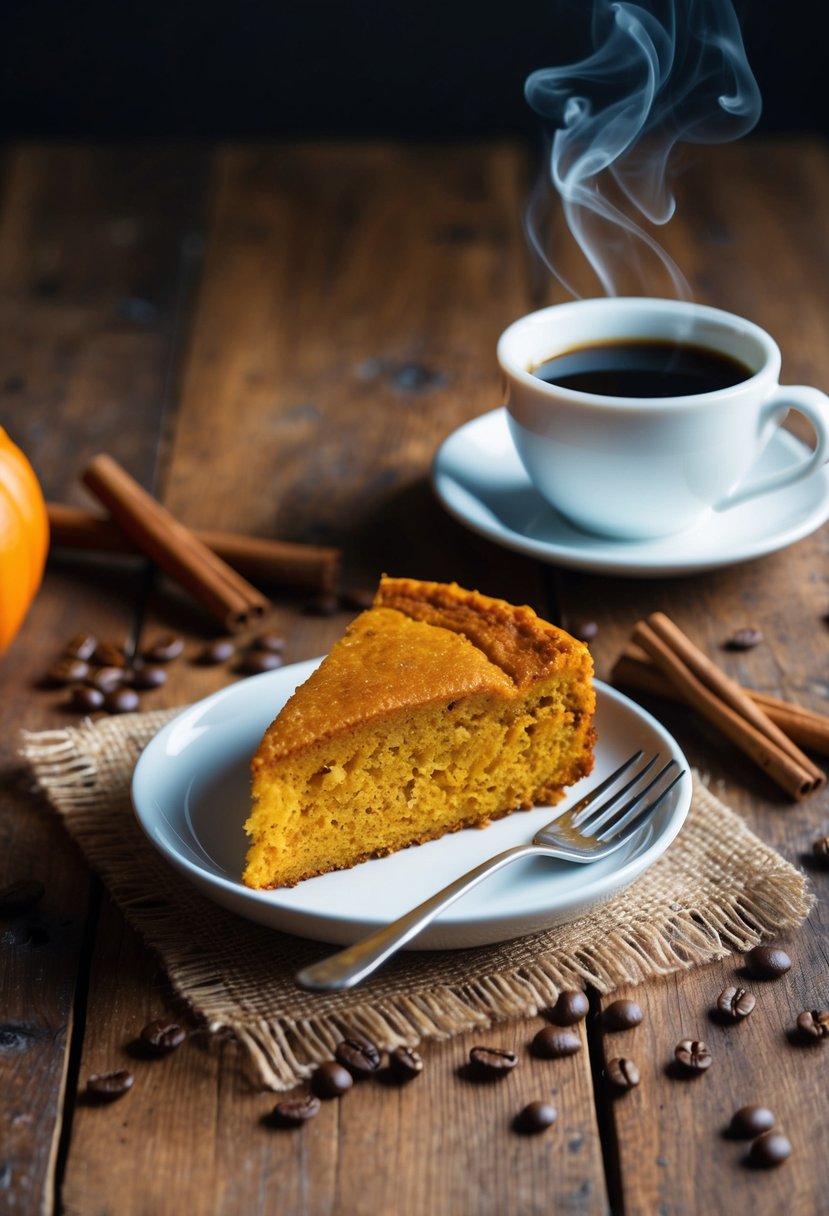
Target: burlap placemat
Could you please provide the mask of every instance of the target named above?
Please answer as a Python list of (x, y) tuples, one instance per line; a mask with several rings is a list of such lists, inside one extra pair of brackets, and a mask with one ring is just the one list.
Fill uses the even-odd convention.
[(22, 750), (38, 782), (122, 910), (162, 960), (174, 989), (212, 1030), (231, 1030), (248, 1049), (262, 1084), (275, 1089), (290, 1088), (331, 1055), (344, 1030), (363, 1032), (384, 1048), (442, 1037), (535, 1012), (554, 1002), (561, 989), (592, 985), (602, 992), (746, 950), (764, 938), (803, 920), (811, 904), (804, 877), (751, 831), (697, 779), (690, 814), (675, 844), (634, 885), (574, 922), (527, 938), (475, 950), (403, 953), (354, 992), (316, 995), (299, 990), (291, 979), (297, 969), (332, 949), (259, 926), (220, 909), (184, 881), (151, 847), (133, 816), (129, 792), (132, 770), (142, 747), (173, 714), (168, 711), (120, 716), (63, 730), (24, 734)]

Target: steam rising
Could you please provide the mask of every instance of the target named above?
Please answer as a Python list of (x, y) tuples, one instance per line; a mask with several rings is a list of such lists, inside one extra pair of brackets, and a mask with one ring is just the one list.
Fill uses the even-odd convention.
[[(655, 254), (671, 278), (678, 296), (690, 294), (681, 271), (641, 222), (662, 225), (672, 217), (676, 204), (667, 182), (668, 161), (677, 143), (719, 143), (739, 138), (757, 123), (761, 107), (759, 91), (747, 61), (740, 30), (730, 0), (644, 0), (648, 5), (594, 0), (592, 27), (594, 52), (578, 64), (534, 71), (525, 82), (527, 102), (552, 128), (549, 156), (550, 175), (572, 233), (608, 295), (615, 295), (621, 266), (641, 261), (642, 243)], [(529, 204), (526, 220), (529, 239), (552, 272), (564, 282), (544, 251), (540, 230), (544, 197), (537, 192)]]

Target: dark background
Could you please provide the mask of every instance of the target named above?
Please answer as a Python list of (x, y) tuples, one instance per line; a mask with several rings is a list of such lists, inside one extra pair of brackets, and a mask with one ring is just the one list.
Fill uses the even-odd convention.
[[(268, 0), (205, 0), (200, 4), (179, 0), (16, 0), (5, 7), (0, 42), (0, 121), (4, 137), (171, 138), (338, 136), (450, 139), (534, 133), (539, 124), (523, 100), (523, 81), (534, 68), (570, 62), (585, 55), (591, 0), (503, 0), (498, 4), (453, 0)], [(825, 34), (825, 0), (735, 0), (750, 61), (764, 101), (761, 132), (829, 131), (829, 50)]]

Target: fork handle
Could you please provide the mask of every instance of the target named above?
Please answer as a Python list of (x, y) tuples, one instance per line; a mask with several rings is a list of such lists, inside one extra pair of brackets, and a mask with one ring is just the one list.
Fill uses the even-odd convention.
[(362, 981), (393, 954), (413, 938), (441, 912), (492, 873), (520, 858), (538, 854), (544, 850), (535, 845), (529, 844), (511, 848), (489, 859), (459, 878), (395, 921), (360, 941), (298, 972), (294, 978), (300, 987), (314, 991), (330, 991), (350, 988)]

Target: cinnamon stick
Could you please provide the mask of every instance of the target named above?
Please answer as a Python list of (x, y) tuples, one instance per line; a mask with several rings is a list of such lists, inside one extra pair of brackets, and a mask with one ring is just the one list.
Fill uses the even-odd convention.
[(220, 558), (139, 485), (115, 460), (104, 453), (92, 459), (82, 475), (82, 481), (108, 510), (126, 535), (163, 570), (183, 586), (230, 631), (238, 631), (262, 616), (270, 606), (268, 599)]
[(687, 702), (710, 721), (747, 754), (790, 795), (799, 799), (825, 785), (825, 775), (771, 720), (765, 712), (751, 702), (742, 689), (696, 648), (684, 634), (663, 613), (655, 613), (635, 626), (632, 637), (644, 649)]
[[(801, 747), (829, 757), (829, 717), (809, 709), (762, 692), (741, 685), (743, 692), (791, 739)], [(614, 684), (674, 700), (682, 700), (679, 692), (643, 650), (630, 642), (613, 665), (611, 676)]]
[[(338, 549), (268, 539), (220, 531), (194, 530), (194, 536), (246, 578), (268, 585), (278, 585), (306, 591), (333, 592), (339, 580), (340, 554)], [(114, 520), (70, 505), (51, 502), (47, 504), (51, 540), (54, 545), (71, 549), (127, 554), (141, 551)]]

